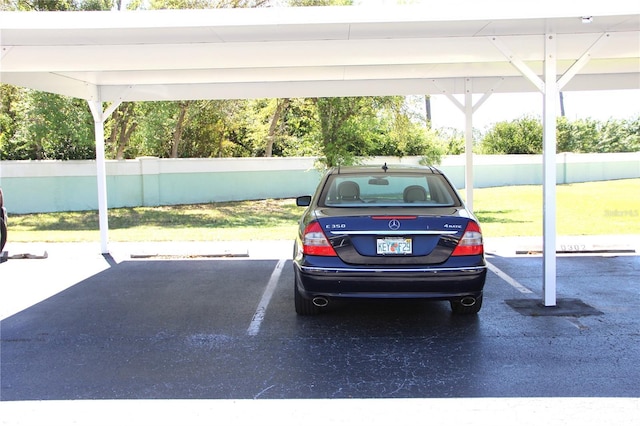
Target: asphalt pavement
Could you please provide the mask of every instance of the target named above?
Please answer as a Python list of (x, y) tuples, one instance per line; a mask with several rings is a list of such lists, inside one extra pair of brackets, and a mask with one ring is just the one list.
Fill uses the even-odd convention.
[(558, 237), (558, 302), (576, 310), (541, 307), (542, 265), (540, 239), (488, 239), (485, 245), (490, 266), (483, 309), (477, 317), (451, 316), (446, 302), (337, 303), (319, 317), (301, 318), (293, 312), (291, 241), (148, 243), (110, 243), (108, 256), (100, 254), (98, 243), (44, 244), (7, 243), (8, 260), (0, 265), (0, 424), (249, 424), (407, 424), (426, 419), (435, 423), (454, 421), (459, 424), (583, 424), (640, 424), (640, 312), (640, 236)]

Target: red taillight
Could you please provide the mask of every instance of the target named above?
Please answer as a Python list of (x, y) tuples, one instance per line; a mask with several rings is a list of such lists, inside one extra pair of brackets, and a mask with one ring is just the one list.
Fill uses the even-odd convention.
[(479, 255), (483, 254), (483, 243), (481, 231), (479, 225), (473, 221), (469, 221), (464, 233), (457, 246), (451, 256), (458, 256)]
[(401, 220), (413, 220), (417, 219), (417, 216), (391, 216), (385, 215), (387, 216), (372, 216), (370, 217), (374, 220), (390, 220), (394, 219)]
[(325, 256), (338, 256), (326, 237), (319, 223), (317, 222), (311, 222), (305, 229), (302, 237), (303, 247), (303, 253), (308, 255)]

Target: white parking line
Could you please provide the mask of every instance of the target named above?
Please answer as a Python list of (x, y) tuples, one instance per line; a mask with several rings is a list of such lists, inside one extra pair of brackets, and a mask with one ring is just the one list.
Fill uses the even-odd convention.
[(258, 334), (260, 327), (265, 315), (266, 310), (277, 285), (280, 276), (285, 263), (286, 263), (286, 259), (280, 259), (277, 264), (272, 274), (251, 322), (247, 330), (247, 334), (250, 336), (255, 336)]
[(531, 294), (534, 292), (524, 286), (491, 263), (487, 261), (487, 267), (495, 274), (500, 278), (506, 282), (517, 290), (524, 294)]
[[(195, 426), (216, 424), (247, 425), (252, 424), (286, 426), (300, 425), (303, 417), (307, 426), (365, 424), (371, 426), (385, 426), (391, 424), (417, 424), (416, 419), (428, 419), (431, 424), (450, 423), (452, 413), (456, 413), (456, 424), (463, 426), (485, 425), (500, 426), (576, 425), (585, 426), (600, 426), (604, 424), (640, 425), (640, 398), (571, 398), (555, 397), (551, 398), (443, 398), (295, 399), (140, 400), (73, 400), (51, 401), (1, 401), (2, 425), (11, 426), (39, 424), (56, 425), (74, 424), (100, 426), (127, 424), (158, 426), (184, 424)], [(322, 416), (308, 416), (319, 411)]]

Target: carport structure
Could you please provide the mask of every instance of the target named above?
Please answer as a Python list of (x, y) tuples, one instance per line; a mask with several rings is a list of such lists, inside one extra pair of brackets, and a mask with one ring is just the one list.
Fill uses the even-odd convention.
[[(557, 102), (560, 91), (640, 89), (640, 5), (624, 0), (570, 2), (541, 0), (526, 6), (520, 2), (454, 0), (434, 6), (334, 7), (140, 11), (112, 12), (0, 12), (1, 62), (1, 82), (88, 100), (95, 122), (101, 251), (108, 253), (107, 199), (104, 145), (104, 121), (122, 101), (132, 101), (435, 94), (448, 96), (466, 115), (466, 201), (472, 209), (473, 194), (472, 115), (492, 93), (538, 92), (542, 94), (544, 137), (544, 220), (543, 231), (544, 305), (556, 305), (556, 167), (555, 162)], [(474, 103), (473, 94), (482, 96)]]

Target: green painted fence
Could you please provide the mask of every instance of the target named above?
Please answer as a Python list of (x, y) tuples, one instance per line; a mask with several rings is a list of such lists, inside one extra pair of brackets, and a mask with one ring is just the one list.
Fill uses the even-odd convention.
[[(288, 198), (312, 193), (322, 174), (314, 166), (316, 158), (239, 158), (205, 159), (163, 159), (143, 157), (133, 160), (107, 161), (107, 195), (109, 207), (151, 206), (274, 198)], [(0, 161), (0, 185), (4, 190), (6, 208), (10, 214), (63, 211), (97, 210), (96, 161)], [(640, 153), (618, 154), (557, 154), (557, 175), (559, 184), (567, 183), (640, 177)], [(474, 187), (484, 187), (518, 185), (536, 185), (542, 183), (542, 157), (538, 155), (510, 155), (506, 156), (474, 156)], [(440, 167), (460, 190), (464, 187), (465, 156), (449, 156), (444, 159)], [(419, 157), (378, 157), (364, 161), (371, 164), (418, 164)]]

